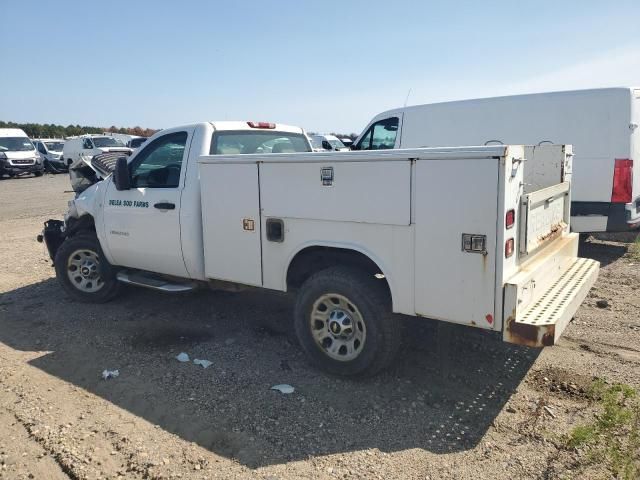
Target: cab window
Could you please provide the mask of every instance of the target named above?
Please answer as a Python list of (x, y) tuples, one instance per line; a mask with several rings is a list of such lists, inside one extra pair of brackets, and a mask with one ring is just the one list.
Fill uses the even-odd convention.
[(83, 149), (92, 149), (94, 148), (92, 142), (89, 138), (87, 138), (83, 140)]
[(303, 134), (283, 132), (253, 131), (220, 131), (213, 134), (210, 150), (210, 154), (221, 154), (225, 155), (234, 154), (250, 154), (283, 153), (310, 152), (311, 148), (307, 139)]
[(158, 138), (145, 147), (134, 160), (130, 168), (132, 188), (178, 188), (182, 164), (188, 135), (187, 132), (175, 132)]
[(363, 136), (354, 149), (357, 150), (373, 150), (390, 149), (394, 148), (396, 140), (399, 122), (398, 117), (391, 117), (377, 122), (372, 125)]
[(38, 151), (43, 154), (46, 154), (47, 152), (43, 144), (39, 142), (37, 142), (36, 145)]

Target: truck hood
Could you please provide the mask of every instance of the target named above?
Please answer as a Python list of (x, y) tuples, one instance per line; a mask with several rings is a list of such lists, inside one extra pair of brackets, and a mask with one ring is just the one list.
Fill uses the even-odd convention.
[(69, 168), (69, 173), (72, 188), (78, 195), (92, 185), (108, 177), (114, 170), (117, 159), (123, 156), (127, 156), (131, 153), (131, 149), (114, 148), (111, 152), (101, 154), (91, 157), (82, 157), (74, 162)]

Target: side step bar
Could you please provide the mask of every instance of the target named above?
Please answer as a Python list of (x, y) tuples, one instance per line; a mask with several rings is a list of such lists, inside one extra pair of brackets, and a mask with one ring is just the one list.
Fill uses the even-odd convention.
[(125, 283), (166, 292), (175, 293), (184, 292), (193, 290), (198, 286), (195, 282), (172, 280), (166, 278), (149, 272), (123, 270), (118, 272), (116, 277), (118, 281)]

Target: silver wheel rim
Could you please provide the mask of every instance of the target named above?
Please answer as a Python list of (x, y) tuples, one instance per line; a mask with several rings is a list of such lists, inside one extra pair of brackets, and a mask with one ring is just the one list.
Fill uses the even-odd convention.
[(344, 362), (352, 361), (362, 353), (366, 339), (366, 327), (363, 317), (354, 303), (344, 296), (339, 294), (330, 293), (320, 296), (313, 305), (310, 320), (310, 329), (316, 344), (321, 351), (332, 359)]
[(69, 256), (67, 264), (67, 273), (72, 285), (77, 289), (86, 293), (94, 293), (100, 290), (104, 286), (104, 282), (100, 274), (100, 267), (99, 258), (96, 252), (86, 249), (80, 249), (75, 251)]

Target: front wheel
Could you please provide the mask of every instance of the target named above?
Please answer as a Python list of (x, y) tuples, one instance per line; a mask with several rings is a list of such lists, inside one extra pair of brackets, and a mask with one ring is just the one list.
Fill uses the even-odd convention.
[(395, 357), (401, 342), (401, 322), (391, 313), (389, 295), (380, 280), (359, 270), (342, 267), (334, 267), (319, 272), (312, 276), (304, 283), (299, 291), (295, 307), (295, 328), (298, 339), (303, 349), (314, 365), (330, 373), (345, 376), (362, 376), (373, 375), (389, 365)]
[(115, 273), (105, 258), (95, 235), (86, 233), (65, 239), (55, 255), (55, 262), (56, 276), (67, 294), (75, 300), (86, 303), (104, 303), (114, 298), (119, 293), (120, 283), (116, 278)]

